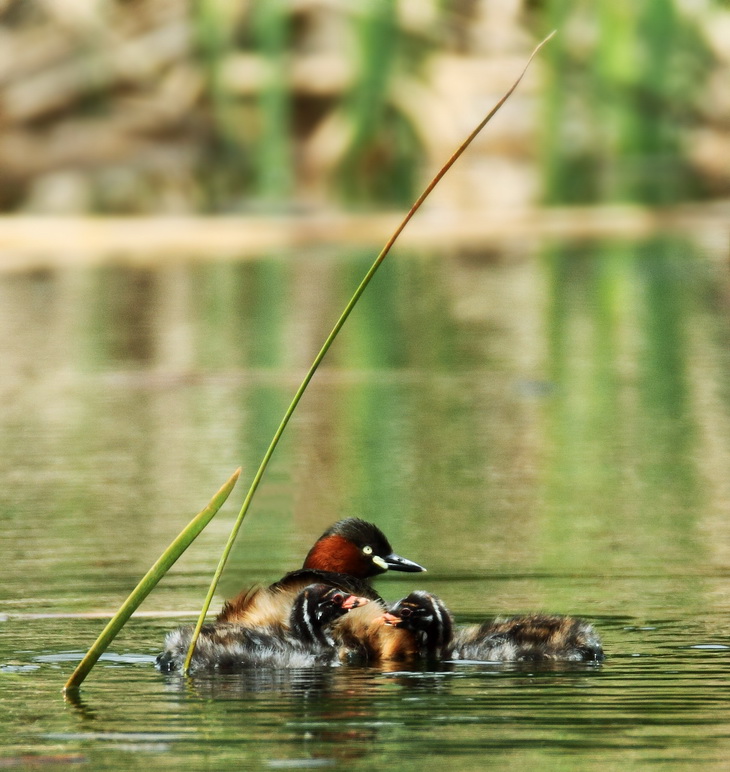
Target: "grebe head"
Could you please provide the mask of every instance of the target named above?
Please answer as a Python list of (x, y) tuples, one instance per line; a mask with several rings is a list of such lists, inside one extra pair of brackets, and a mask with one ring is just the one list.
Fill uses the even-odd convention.
[(450, 613), (446, 606), (436, 595), (423, 591), (415, 591), (406, 597), (395, 603), (383, 617), (386, 624), (399, 627), (413, 632), (422, 647), (427, 650), (434, 649), (447, 645), (451, 641), (453, 630), (453, 621)]
[(374, 525), (358, 518), (348, 518), (335, 523), (319, 538), (306, 557), (303, 568), (347, 574), (364, 579), (390, 570), (408, 572), (419, 572), (427, 570), (420, 565), (394, 553), (385, 535)]
[(333, 641), (327, 634), (327, 629), (329, 625), (352, 609), (367, 604), (369, 599), (352, 595), (338, 588), (322, 584), (313, 584), (304, 588), (297, 596), (292, 607), (290, 618), (290, 631), (301, 640), (310, 643), (316, 642), (325, 645), (332, 645)]

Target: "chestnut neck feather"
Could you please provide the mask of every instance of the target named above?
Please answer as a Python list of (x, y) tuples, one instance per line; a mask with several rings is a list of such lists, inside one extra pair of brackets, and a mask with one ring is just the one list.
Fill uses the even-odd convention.
[(363, 559), (359, 549), (348, 539), (339, 535), (331, 535), (317, 541), (305, 559), (303, 568), (340, 573), (363, 578), (369, 576), (368, 567)]

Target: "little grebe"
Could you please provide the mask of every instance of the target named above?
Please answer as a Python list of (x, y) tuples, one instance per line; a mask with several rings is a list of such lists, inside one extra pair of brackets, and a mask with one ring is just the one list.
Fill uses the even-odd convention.
[(454, 628), (452, 616), (441, 600), (428, 592), (416, 591), (395, 604), (384, 616), (386, 624), (410, 631), (419, 657), (426, 659), (474, 660), (507, 662), (548, 661), (596, 662), (605, 659), (600, 639), (592, 625), (575, 617), (537, 614), (495, 619), (481, 624)]
[[(371, 599), (382, 604), (382, 599), (369, 583), (370, 578), (387, 571), (417, 572), (426, 571), (421, 565), (395, 554), (385, 535), (374, 525), (358, 518), (347, 518), (336, 523), (325, 532), (308, 552), (302, 568), (288, 573), (281, 579), (267, 588), (253, 593), (246, 591), (227, 603), (218, 617), (217, 623), (231, 623), (256, 628), (285, 623), (289, 616), (295, 596), (307, 585), (315, 582), (337, 587), (346, 592)], [(368, 615), (378, 616), (376, 609), (370, 609)]]
[[(322, 584), (313, 584), (306, 587), (295, 598), (287, 625), (273, 625), (259, 630), (228, 623), (204, 625), (199, 636), (191, 664), (191, 671), (210, 670), (231, 671), (252, 666), (266, 666), (282, 668), (307, 667), (338, 664), (344, 653), (340, 652), (330, 632), (331, 624), (353, 609), (370, 603), (369, 599), (350, 595), (337, 588)], [(181, 670), (190, 644), (193, 627), (187, 626), (173, 631), (166, 636), (165, 649), (157, 658), (157, 665), (162, 672)]]

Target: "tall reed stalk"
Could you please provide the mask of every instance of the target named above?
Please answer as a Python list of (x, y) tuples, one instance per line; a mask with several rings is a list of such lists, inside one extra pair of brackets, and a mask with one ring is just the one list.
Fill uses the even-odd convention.
[(244, 501), (216, 569), (191, 640), (184, 665), (183, 671), (187, 674), (200, 632), (231, 550), (242, 523), (249, 509), (252, 500), (281, 437), (302, 396), (324, 357), (355, 306), (378, 269), (387, 256), (403, 230), (439, 182), (516, 89), (535, 55), (555, 33), (553, 32), (536, 47), (530, 56), (523, 70), (511, 87), (455, 151), (425, 188), (386, 243), (356, 290), (318, 353), (295, 394), (263, 458)]

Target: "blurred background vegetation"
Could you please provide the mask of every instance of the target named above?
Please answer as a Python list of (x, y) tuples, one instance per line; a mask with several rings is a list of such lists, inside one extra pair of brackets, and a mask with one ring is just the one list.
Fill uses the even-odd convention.
[(469, 164), (455, 168), (440, 188), (437, 205), (447, 210), (564, 203), (643, 202), (654, 204), (728, 196), (730, 185), (730, 5), (720, 0), (363, 0), (196, 0), (0, 0), (0, 210), (8, 212), (145, 214), (303, 212), (352, 207), (402, 207), (514, 79), (535, 43), (555, 27), (559, 32), (520, 89), (474, 149)]

